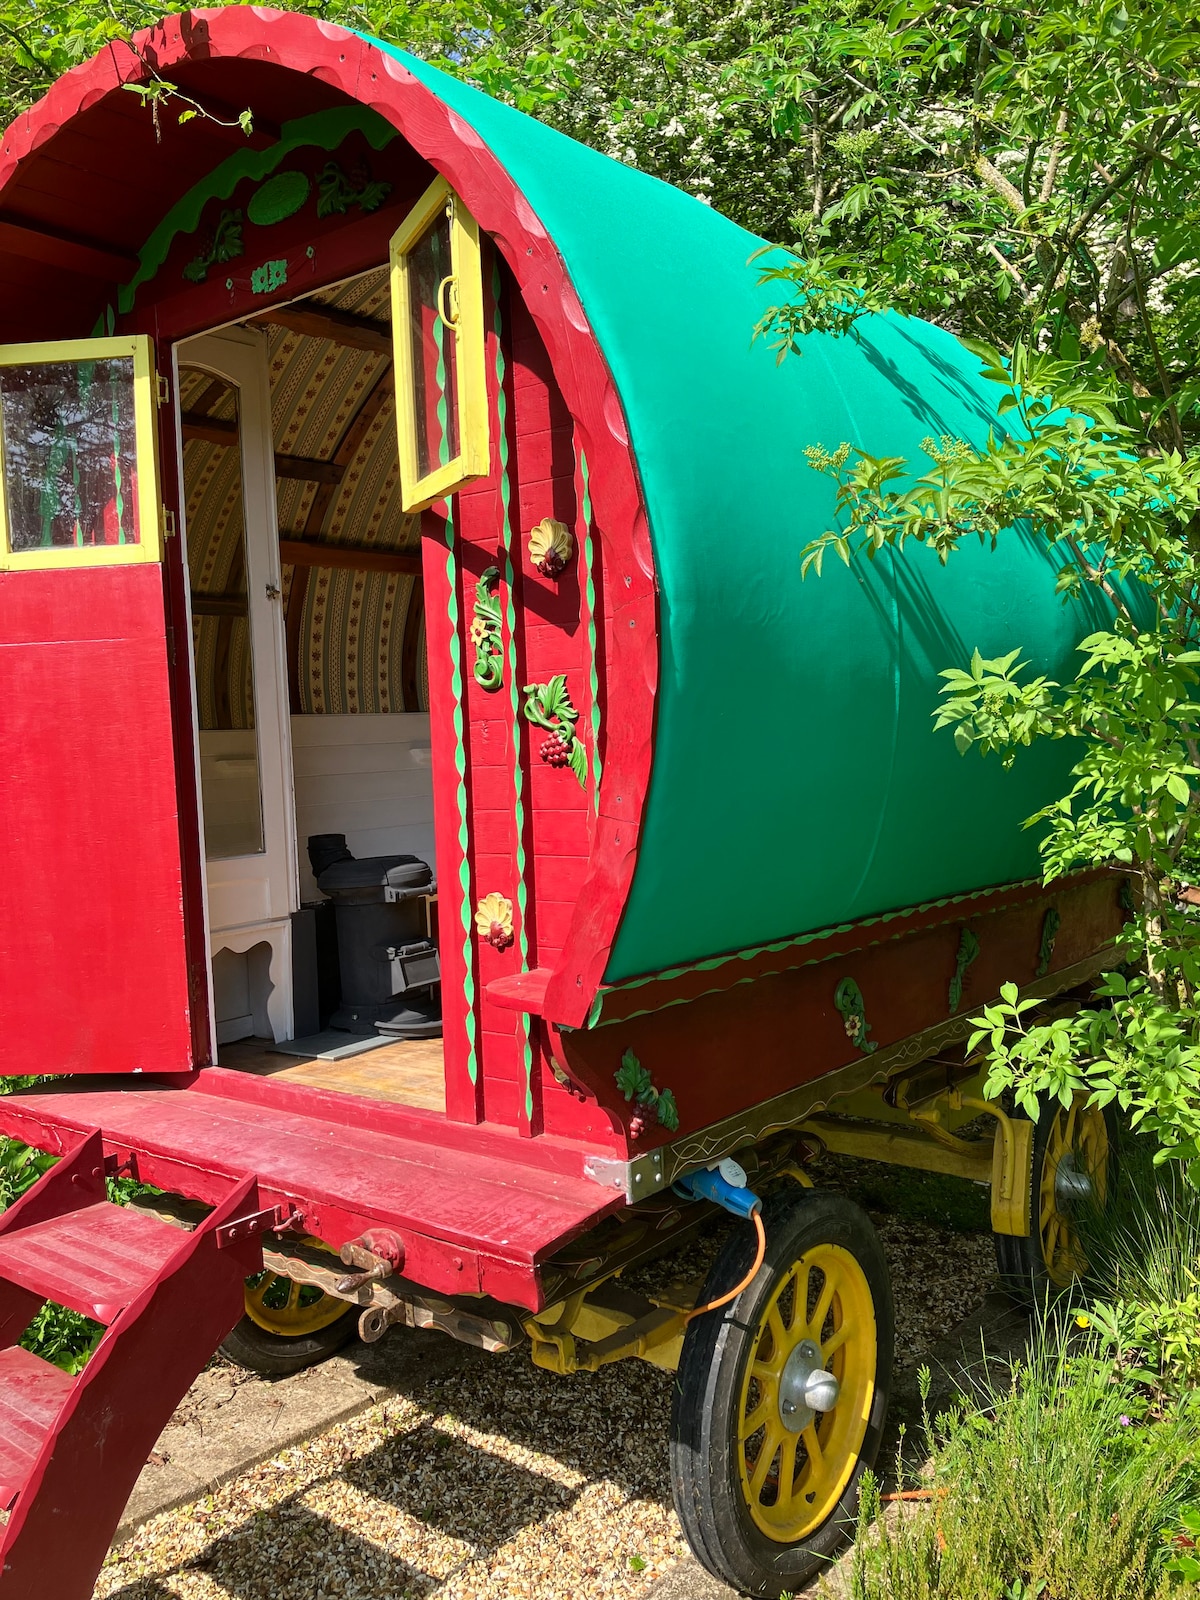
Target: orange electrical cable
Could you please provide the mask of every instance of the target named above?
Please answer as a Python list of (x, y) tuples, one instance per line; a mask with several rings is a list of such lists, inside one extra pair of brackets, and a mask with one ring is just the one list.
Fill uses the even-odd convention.
[(765, 1257), (766, 1241), (765, 1229), (759, 1211), (757, 1209), (750, 1215), (757, 1232), (757, 1250), (752, 1266), (735, 1288), (722, 1296), (687, 1312), (684, 1320), (687, 1322), (711, 1310), (721, 1307), (733, 1300), (748, 1287), (758, 1273)]

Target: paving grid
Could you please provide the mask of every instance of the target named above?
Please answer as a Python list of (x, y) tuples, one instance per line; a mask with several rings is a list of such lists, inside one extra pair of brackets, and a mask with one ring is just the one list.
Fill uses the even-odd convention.
[[(523, 1350), (496, 1357), (428, 1334), (396, 1329), (381, 1346), (343, 1359), (369, 1408), (251, 1466), (188, 1504), (152, 1517), (111, 1553), (95, 1592), (97, 1600), (383, 1600), (575, 1600), (596, 1595), (624, 1600), (696, 1600), (729, 1593), (705, 1579), (688, 1556), (670, 1505), (666, 1442), (673, 1375), (636, 1361), (568, 1378), (535, 1370)], [(995, 1278), (991, 1238), (875, 1213), (895, 1283), (899, 1387), (915, 1389), (915, 1370), (953, 1326), (977, 1312)], [(303, 1389), (297, 1378), (276, 1386), (218, 1370), (204, 1380), (229, 1387), (231, 1397)], [(186, 1419), (161, 1444), (148, 1473), (177, 1467), (190, 1450)], [(716, 1236), (697, 1242), (694, 1260), (672, 1263), (680, 1271), (702, 1271), (716, 1244)], [(220, 1457), (221, 1422), (209, 1415), (208, 1443)], [(264, 1441), (256, 1436), (250, 1461), (262, 1457)], [(302, 1380), (318, 1385), (320, 1369)]]

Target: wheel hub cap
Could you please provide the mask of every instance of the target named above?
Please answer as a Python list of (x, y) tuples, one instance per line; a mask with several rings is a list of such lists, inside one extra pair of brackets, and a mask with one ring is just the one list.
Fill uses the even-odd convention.
[(837, 1378), (823, 1367), (820, 1347), (813, 1340), (802, 1340), (792, 1350), (784, 1366), (779, 1383), (779, 1414), (784, 1427), (790, 1432), (801, 1433), (813, 1423), (816, 1413), (830, 1412), (837, 1403), (840, 1385)]
[(1054, 1181), (1054, 1194), (1056, 1206), (1060, 1212), (1067, 1213), (1092, 1199), (1094, 1188), (1090, 1175), (1079, 1167), (1075, 1151), (1068, 1151), (1063, 1154), (1057, 1165)]

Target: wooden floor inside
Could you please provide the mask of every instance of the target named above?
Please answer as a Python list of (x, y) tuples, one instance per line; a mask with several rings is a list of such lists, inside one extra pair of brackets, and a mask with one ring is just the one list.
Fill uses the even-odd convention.
[(442, 1039), (397, 1041), (343, 1060), (332, 1061), (275, 1053), (267, 1040), (253, 1038), (219, 1046), (218, 1065), (335, 1092), (340, 1092), (445, 1113), (444, 1057)]

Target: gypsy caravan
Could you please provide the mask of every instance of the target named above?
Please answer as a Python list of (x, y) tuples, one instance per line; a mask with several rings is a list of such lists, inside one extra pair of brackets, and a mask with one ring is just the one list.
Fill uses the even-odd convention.
[[(1043, 889), (1025, 818), (1055, 792), (1062, 752), (1033, 752), (1011, 771), (960, 757), (930, 726), (941, 667), (1022, 643), (1057, 677), (1090, 620), (1057, 596), (1045, 556), (1018, 535), (942, 569), (924, 550), (802, 584), (798, 552), (831, 518), (830, 483), (805, 467), (804, 445), (912, 452), (926, 434), (983, 438), (995, 407), (973, 359), (944, 331), (892, 315), (862, 322), (856, 340), (813, 337), (782, 369), (751, 333), (771, 297), (747, 260), (761, 243), (690, 197), (595, 153), (389, 46), (305, 16), (233, 7), (175, 15), (64, 76), (0, 143), (0, 785), (0, 1073), (50, 1078), (0, 1098), (0, 1130), (63, 1158), (0, 1221), (0, 1499), (9, 1507), (0, 1595), (84, 1600), (156, 1433), (218, 1343), (259, 1371), (288, 1371), (395, 1324), (426, 1327), (569, 1374), (633, 1356), (679, 1371), (670, 1450), (679, 1515), (700, 1561), (747, 1594), (793, 1590), (844, 1537), (887, 1410), (892, 1346), (887, 1274), (869, 1221), (844, 1198), (811, 1189), (804, 1162), (823, 1148), (989, 1182), (1001, 1267), (1014, 1282), (1067, 1284), (1077, 1261), (1070, 1206), (1106, 1172), (1104, 1118), (1077, 1105), (1029, 1123), (982, 1099), (968, 1018), (1009, 979), (1046, 998), (1080, 988), (1111, 956), (1129, 890), (1117, 875), (1089, 874)], [(668, 1306), (621, 1287), (619, 1274), (681, 1243), (721, 1205), (738, 1218), (707, 1283)], [(16, 1343), (44, 1300), (74, 1307), (107, 1328), (83, 1373), (70, 1379)], [(136, 1207), (109, 1204), (104, 1180), (121, 1173), (163, 1192)]]

